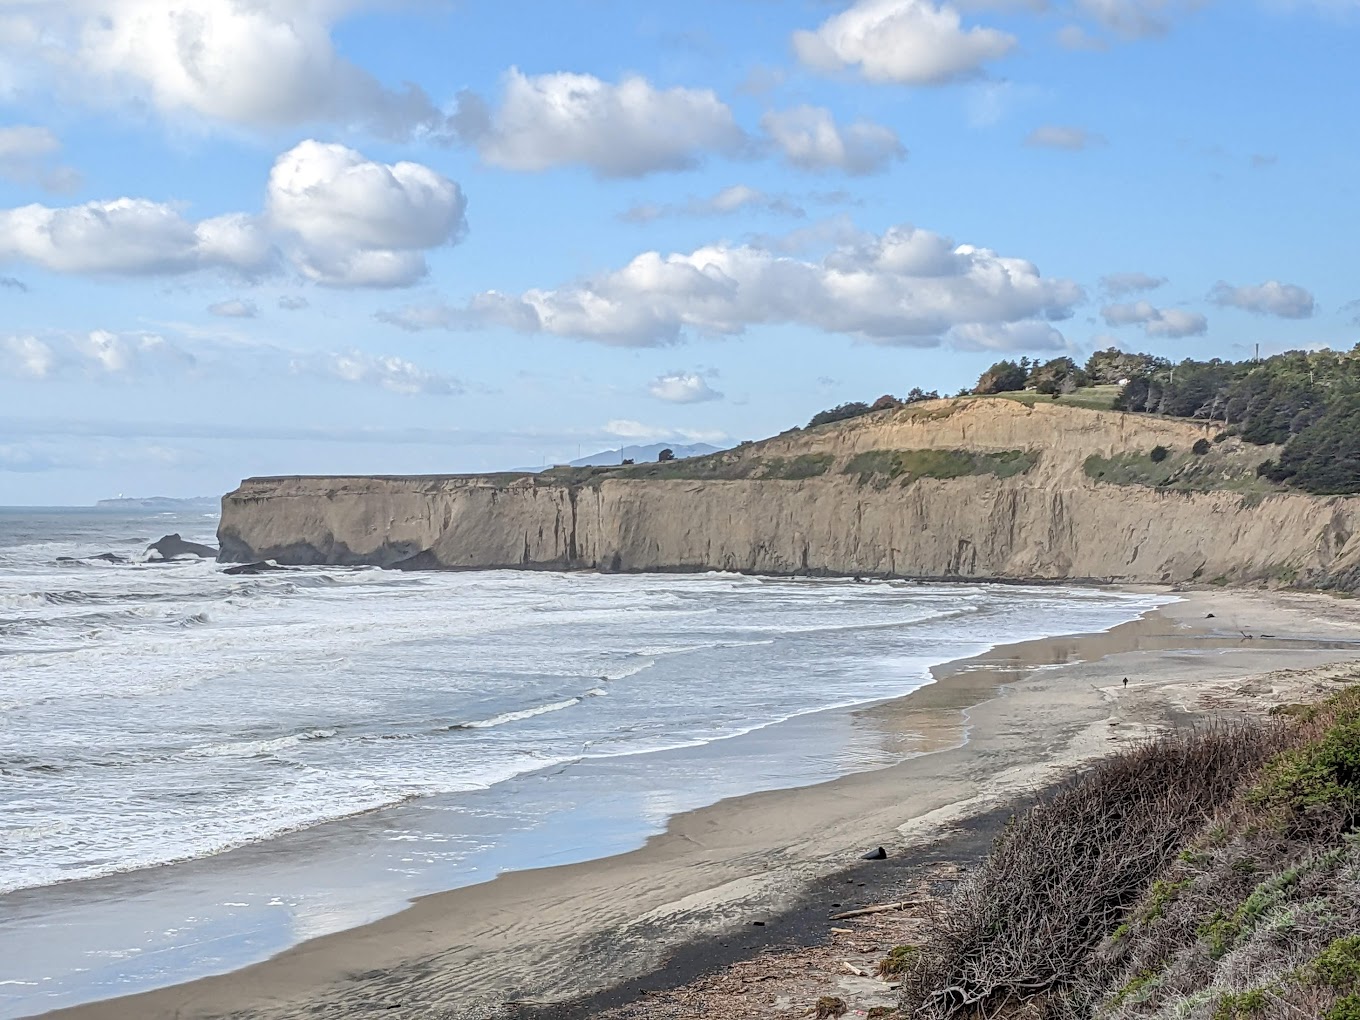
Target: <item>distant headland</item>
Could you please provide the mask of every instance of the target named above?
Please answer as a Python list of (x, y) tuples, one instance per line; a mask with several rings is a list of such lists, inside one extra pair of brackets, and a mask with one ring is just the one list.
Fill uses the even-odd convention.
[(161, 496), (143, 497), (119, 497), (100, 500), (94, 505), (97, 509), (171, 512), (175, 511), (216, 510), (220, 508), (220, 497), (212, 496), (205, 496), (186, 498), (174, 498)]

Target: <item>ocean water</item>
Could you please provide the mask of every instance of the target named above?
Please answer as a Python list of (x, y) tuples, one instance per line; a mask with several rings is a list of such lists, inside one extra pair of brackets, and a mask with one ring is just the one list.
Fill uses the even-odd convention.
[[(1163, 599), (1093, 589), (766, 579), (723, 574), (626, 576), (515, 572), (409, 573), (321, 567), (233, 578), (211, 561), (145, 562), (145, 545), (169, 531), (211, 543), (216, 523), (212, 516), (0, 509), (0, 960), (0, 1013), (175, 980), (265, 955), (291, 942), (395, 908), (335, 890), (373, 884), (393, 899), (494, 876), (498, 871), (588, 858), (636, 846), (674, 813), (739, 793), (814, 782), (900, 760), (900, 747), (855, 727), (849, 709), (906, 694), (931, 681), (930, 666), (1026, 638), (1103, 630), (1137, 617)], [(255, 912), (247, 890), (176, 919), (172, 901), (124, 949), (162, 951), (155, 966), (138, 965), (109, 943), (106, 929), (126, 931), (127, 884), (109, 893), (114, 875), (144, 891), (209, 888), (204, 862), (248, 860), (249, 847), (291, 847), (298, 883), (319, 854), (341, 869), (362, 857), (369, 877), (284, 897), (260, 884)], [(222, 959), (193, 952), (195, 920), (210, 941), (233, 929), (226, 907), (240, 908), (250, 947)], [(46, 943), (37, 921), (58, 908), (72, 927)], [(70, 938), (86, 917), (99, 939)], [(297, 923), (264, 922), (268, 905)]]

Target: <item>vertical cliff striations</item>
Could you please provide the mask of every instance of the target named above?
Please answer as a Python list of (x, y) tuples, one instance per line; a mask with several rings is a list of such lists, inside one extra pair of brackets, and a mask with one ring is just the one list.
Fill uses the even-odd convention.
[[(1229, 439), (1204, 457), (1189, 452), (1195, 441), (1213, 434), (1188, 422), (996, 399), (965, 399), (924, 404), (785, 435), (723, 454), (661, 465), (552, 471), (542, 475), (254, 478), (225, 497), (219, 537), (224, 561), (271, 559), (290, 564), (365, 564), (409, 568), (514, 568), (890, 575), (923, 577), (1094, 578), (1133, 581), (1254, 581), (1356, 587), (1360, 576), (1360, 499), (1311, 497), (1272, 489), (1255, 479), (1254, 466), (1270, 453)], [(1146, 455), (1156, 445), (1172, 451), (1166, 462), (1154, 465)]]

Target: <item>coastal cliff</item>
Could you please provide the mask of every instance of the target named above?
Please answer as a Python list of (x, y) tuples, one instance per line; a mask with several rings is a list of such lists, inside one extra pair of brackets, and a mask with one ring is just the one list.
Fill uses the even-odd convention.
[(993, 578), (1079, 578), (1150, 582), (1264, 582), (1350, 588), (1360, 584), (1360, 498), (1316, 497), (1280, 490), (1256, 479), (1254, 469), (1271, 451), (1216, 437), (1200, 424), (1038, 402), (969, 398), (925, 403), (781, 436), (708, 457), (632, 467), (553, 470), (540, 475), (253, 478), (225, 497), (219, 534), (222, 561), (276, 560), (286, 564), (364, 564), (408, 568), (514, 568), (667, 571), (728, 570), (757, 573)]

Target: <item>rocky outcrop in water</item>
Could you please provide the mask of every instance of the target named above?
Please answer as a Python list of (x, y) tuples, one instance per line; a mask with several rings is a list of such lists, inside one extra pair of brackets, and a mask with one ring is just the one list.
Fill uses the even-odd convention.
[(191, 557), (204, 558), (216, 558), (219, 554), (219, 550), (210, 546), (186, 541), (177, 533), (166, 536), (146, 547), (150, 558), (165, 561)]
[[(503, 567), (619, 571), (701, 571), (949, 578), (1070, 578), (1157, 582), (1273, 582), (1355, 588), (1360, 578), (1360, 500), (1260, 490), (1251, 468), (1270, 453), (1229, 440), (1204, 459), (1189, 450), (1212, 432), (1191, 423), (1052, 405), (983, 399), (922, 404), (780, 437), (709, 457), (663, 465), (553, 472), (532, 476), (250, 478), (224, 499), (219, 537), (224, 561), (296, 564), (370, 564), (408, 569)], [(1155, 445), (1172, 451), (1159, 473), (1138, 479)], [(1167, 479), (1167, 467), (1183, 463), (1182, 477)]]

